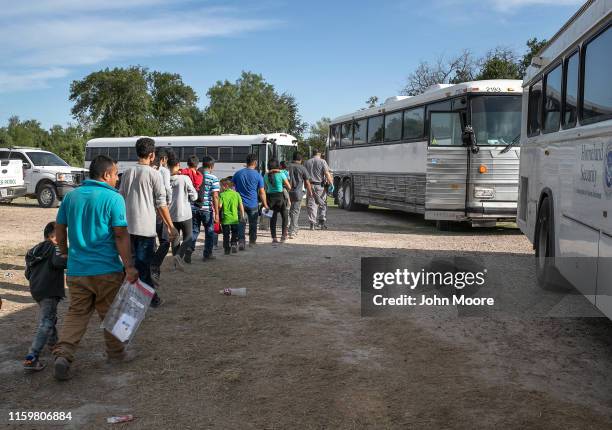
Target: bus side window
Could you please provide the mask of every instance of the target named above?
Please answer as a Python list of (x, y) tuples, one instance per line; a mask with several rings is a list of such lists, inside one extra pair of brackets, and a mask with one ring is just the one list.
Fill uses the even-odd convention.
[(118, 161), (129, 161), (129, 157), (130, 149), (129, 147), (121, 147), (119, 148)]
[(219, 150), (219, 159), (216, 161), (223, 162), (232, 162), (232, 147), (220, 147)]
[(459, 146), (464, 145), (461, 138), (462, 130), (460, 112), (432, 112), (430, 116), (430, 144), (433, 146)]
[(341, 125), (341, 135), (340, 146), (349, 146), (353, 144), (353, 124), (352, 122), (348, 122)]
[(545, 87), (544, 93), (543, 132), (546, 133), (556, 132), (559, 130), (561, 115), (561, 95), (562, 73), (562, 68), (560, 64), (551, 71), (545, 75), (544, 83)]
[(366, 143), (367, 121), (366, 119), (362, 119), (354, 122), (354, 134), (353, 145), (361, 145)]
[(592, 40), (585, 46), (583, 84), (582, 123), (591, 123), (605, 120), (612, 117), (612, 87), (610, 84), (609, 72), (612, 68), (612, 57), (610, 54), (612, 47), (612, 27), (608, 27), (605, 31)]
[(119, 147), (109, 147), (108, 150), (108, 156), (117, 162), (118, 158)]
[(192, 146), (185, 146), (187, 147), (182, 147), (182, 156), (181, 161), (186, 162), (189, 158), (191, 155), (195, 155), (195, 150), (196, 148)]
[(528, 136), (534, 136), (539, 134), (541, 129), (542, 105), (542, 82), (539, 80), (529, 88), (528, 111)]
[(85, 161), (91, 161), (92, 159), (92, 148), (87, 147), (85, 153)]
[(576, 51), (566, 62), (564, 78), (564, 89), (565, 87), (563, 106), (563, 122), (564, 128), (571, 128), (576, 125), (578, 100), (579, 58), (579, 56)]

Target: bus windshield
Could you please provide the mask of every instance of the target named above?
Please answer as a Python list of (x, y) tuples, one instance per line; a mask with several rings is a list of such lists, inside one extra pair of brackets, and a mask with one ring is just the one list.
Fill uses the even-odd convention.
[(520, 136), (521, 122), (521, 95), (515, 96), (477, 96), (471, 99), (471, 119), (476, 138), (477, 145), (501, 145), (505, 146), (511, 143)]

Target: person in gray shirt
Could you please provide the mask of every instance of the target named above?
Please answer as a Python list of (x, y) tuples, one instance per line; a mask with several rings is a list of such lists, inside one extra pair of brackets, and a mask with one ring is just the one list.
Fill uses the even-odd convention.
[(326, 219), (327, 207), (327, 195), (326, 184), (333, 185), (333, 179), (331, 175), (329, 167), (326, 161), (322, 159), (320, 150), (315, 150), (313, 157), (305, 162), (304, 166), (307, 170), (312, 188), (312, 192), (307, 198), (307, 202), (308, 216), (310, 224), (310, 230), (314, 230), (316, 225), (323, 229), (327, 229)]
[(293, 161), (288, 167), (289, 181), (292, 188), (289, 194), (290, 201), (289, 218), (289, 239), (292, 239), (297, 236), (299, 227), (298, 224), (304, 190), (306, 187), (307, 195), (312, 197), (312, 189), (309, 178), (309, 174), (307, 170), (302, 164), (302, 155), (296, 151), (293, 156)]
[[(169, 231), (169, 240), (173, 242), (178, 233), (172, 223), (166, 200), (166, 195), (161, 174), (150, 166), (155, 157), (155, 141), (150, 138), (144, 137), (137, 140), (136, 145), (136, 152), (139, 159), (136, 165), (126, 170), (122, 176), (119, 191), (124, 198), (126, 203), (127, 221), (135, 267), (138, 271), (140, 279), (149, 285), (154, 286), (151, 275), (151, 263), (154, 253), (156, 230), (156, 213), (158, 213)], [(162, 303), (159, 297), (156, 293), (150, 305), (156, 307)]]
[(175, 269), (184, 270), (184, 257), (191, 245), (192, 241), (192, 213), (191, 202), (197, 200), (198, 194), (191, 180), (188, 176), (180, 174), (180, 164), (178, 159), (174, 156), (170, 156), (167, 163), (171, 173), (171, 184), (173, 191), (173, 199), (170, 205), (170, 214), (174, 225), (182, 235), (182, 243), (178, 244), (178, 239), (172, 246), (172, 253), (174, 257)]
[[(161, 217), (157, 213), (156, 220), (156, 231), (159, 244), (156, 249), (151, 263), (151, 269), (153, 282), (159, 283), (161, 273), (160, 268), (170, 248), (170, 243), (168, 235), (168, 230), (165, 226)], [(170, 172), (167, 167), (167, 164), (170, 153), (175, 154), (171, 149), (167, 150), (164, 148), (156, 148), (155, 153), (155, 158), (151, 165), (158, 170), (161, 175), (163, 184), (166, 194), (166, 206), (170, 207), (172, 199), (172, 188), (170, 184)]]

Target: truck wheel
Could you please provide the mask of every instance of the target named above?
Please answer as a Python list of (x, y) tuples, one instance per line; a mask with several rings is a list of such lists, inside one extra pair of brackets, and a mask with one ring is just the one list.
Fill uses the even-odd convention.
[(59, 201), (55, 187), (51, 184), (46, 184), (41, 186), (37, 194), (37, 198), (38, 202), (41, 207), (46, 208), (57, 207)]

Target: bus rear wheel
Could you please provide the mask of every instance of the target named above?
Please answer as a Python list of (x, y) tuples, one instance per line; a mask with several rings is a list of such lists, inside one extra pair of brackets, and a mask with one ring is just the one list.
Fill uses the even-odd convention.
[(343, 209), (345, 209), (344, 200), (344, 186), (342, 183), (338, 183), (337, 187), (336, 196), (336, 201), (338, 208)]
[(357, 211), (366, 209), (367, 205), (357, 203), (354, 201), (351, 184), (351, 180), (346, 180), (343, 184), (342, 190), (343, 204), (344, 209), (351, 211)]

